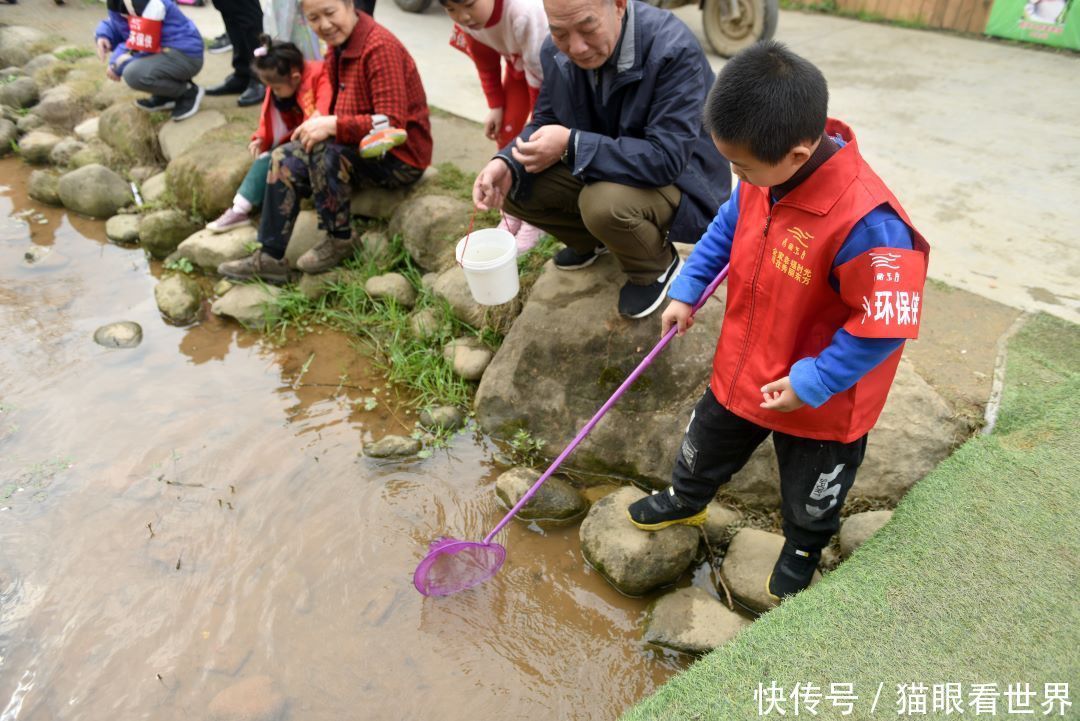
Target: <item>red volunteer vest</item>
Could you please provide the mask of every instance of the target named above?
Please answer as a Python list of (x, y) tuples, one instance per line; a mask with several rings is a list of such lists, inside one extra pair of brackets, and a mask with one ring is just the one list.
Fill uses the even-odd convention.
[[(732, 244), (725, 316), (713, 364), (711, 388), (718, 401), (735, 414), (765, 428), (805, 438), (850, 442), (869, 432), (879, 417), (901, 356), (903, 345), (846, 392), (837, 393), (818, 409), (806, 406), (790, 413), (764, 410), (761, 386), (789, 375), (795, 361), (821, 354), (840, 327), (859, 337), (917, 338), (929, 245), (913, 226), (898, 201), (860, 156), (853, 132), (845, 124), (829, 118), (825, 132), (842, 137), (846, 144), (810, 176), (770, 208), (769, 189), (742, 183), (739, 190), (739, 217)], [(855, 224), (876, 207), (887, 203), (912, 230), (915, 250), (873, 249), (836, 268), (842, 296), (830, 287), (829, 278), (835, 256)]]

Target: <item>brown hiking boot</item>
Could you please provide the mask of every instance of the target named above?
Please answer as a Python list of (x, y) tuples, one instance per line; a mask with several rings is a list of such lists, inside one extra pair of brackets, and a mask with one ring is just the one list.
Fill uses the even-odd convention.
[(296, 262), (296, 267), (305, 273), (314, 274), (325, 272), (335, 267), (343, 260), (351, 256), (356, 246), (355, 238), (343, 239), (328, 236), (298, 258)]
[(287, 283), (290, 279), (290, 271), (287, 259), (277, 259), (260, 250), (245, 258), (222, 263), (217, 267), (217, 272), (224, 277), (236, 280), (247, 280), (258, 278), (268, 283), (279, 284)]

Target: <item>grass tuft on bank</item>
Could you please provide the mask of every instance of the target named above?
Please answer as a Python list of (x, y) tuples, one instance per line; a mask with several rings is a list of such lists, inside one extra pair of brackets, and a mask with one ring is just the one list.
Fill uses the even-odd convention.
[[(275, 312), (268, 314), (266, 332), (283, 342), (292, 333), (307, 333), (321, 325), (352, 335), (372, 357), (391, 383), (409, 390), (417, 407), (448, 404), (468, 409), (474, 385), (453, 374), (451, 363), (443, 357), (442, 348), (454, 338), (474, 336), (494, 351), (500, 346), (513, 318), (491, 313), (484, 327), (476, 328), (459, 320), (445, 301), (423, 286), (421, 270), (415, 265), (398, 237), (393, 237), (389, 255), (377, 261), (360, 253), (344, 262), (340, 281), (331, 285), (327, 294), (315, 300), (309, 298), (295, 286), (286, 286), (276, 300)], [(391, 271), (402, 274), (418, 292), (416, 306), (410, 310), (391, 300), (375, 300), (363, 289), (368, 278)], [(523, 299), (557, 245), (553, 239), (547, 238), (518, 259)], [(426, 309), (433, 310), (438, 320), (438, 332), (426, 338), (414, 337), (411, 327), (411, 316)]]
[[(326, 294), (315, 300), (308, 298), (295, 286), (286, 286), (276, 300), (277, 310), (266, 331), (284, 340), (293, 332), (306, 333), (321, 325), (349, 334), (372, 356), (389, 381), (412, 391), (416, 405), (450, 404), (466, 408), (469, 397), (468, 384), (454, 375), (450, 364), (442, 355), (442, 345), (457, 337), (471, 335), (491, 343), (499, 340), (486, 336), (483, 331), (464, 324), (455, 317), (447, 304), (422, 286), (420, 271), (413, 263), (398, 238), (393, 238), (391, 256), (379, 263), (360, 254), (344, 262), (342, 280), (332, 284)], [(375, 300), (363, 289), (367, 279), (391, 270), (403, 274), (418, 292), (416, 307), (411, 311), (390, 300)], [(440, 321), (438, 334), (426, 339), (414, 338), (410, 326), (410, 313), (426, 308), (434, 308)]]
[[(968, 441), (906, 495), (888, 524), (819, 584), (762, 617), (729, 644), (704, 657), (624, 715), (625, 721), (782, 718), (776, 711), (763, 716), (754, 692), (759, 684), (784, 688), (786, 717), (794, 716), (790, 694), (797, 683), (814, 683), (824, 697), (832, 683), (853, 683), (858, 699), (848, 717), (828, 700), (821, 700), (815, 718), (865, 719), (895, 717), (900, 709), (898, 684), (925, 683), (926, 710), (934, 718), (931, 690), (934, 684), (959, 683), (966, 717), (973, 683), (997, 683), (999, 712), (1005, 715), (1007, 685), (1028, 682), (1035, 691), (1034, 714), (1042, 718), (1044, 683), (1069, 682), (1072, 707), (1064, 715), (1076, 719), (1080, 705), (1076, 683), (1080, 676), (1080, 608), (1075, 595), (1080, 585), (1080, 441), (1074, 432), (1080, 419), (1080, 327), (1043, 314), (1031, 319), (1009, 343), (1004, 399), (995, 433)], [(870, 711), (880, 683), (884, 685), (874, 713)]]

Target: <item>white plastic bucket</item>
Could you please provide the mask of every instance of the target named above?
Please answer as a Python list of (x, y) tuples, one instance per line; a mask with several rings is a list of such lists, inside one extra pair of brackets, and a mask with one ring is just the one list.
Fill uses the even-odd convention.
[(499, 228), (490, 228), (475, 231), (459, 241), (456, 247), (456, 258), (463, 268), (470, 291), (475, 301), (483, 305), (499, 305), (510, 301), (518, 294), (519, 288), (516, 241), (513, 235)]

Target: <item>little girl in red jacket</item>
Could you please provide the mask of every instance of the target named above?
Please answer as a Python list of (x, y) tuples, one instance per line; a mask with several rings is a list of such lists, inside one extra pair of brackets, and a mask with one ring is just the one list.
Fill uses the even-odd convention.
[[(527, 123), (538, 95), (542, 79), (540, 50), (549, 32), (546, 14), (541, 0), (439, 0), (455, 24), (450, 44), (470, 56), (476, 66), (489, 109), (485, 124), (485, 135), (503, 148), (515, 139)], [(500, 227), (515, 235), (519, 255), (535, 245), (543, 231), (528, 223), (504, 214)]]
[(289, 141), (294, 130), (310, 116), (328, 114), (332, 95), (328, 79), (320, 61), (307, 61), (294, 43), (273, 40), (267, 35), (262, 35), (252, 63), (252, 68), (267, 89), (263, 103), (259, 126), (252, 137), (248, 149), (255, 160), (233, 200), (233, 205), (206, 227), (217, 234), (248, 224), (250, 213), (263, 203), (271, 152), (276, 146)]

